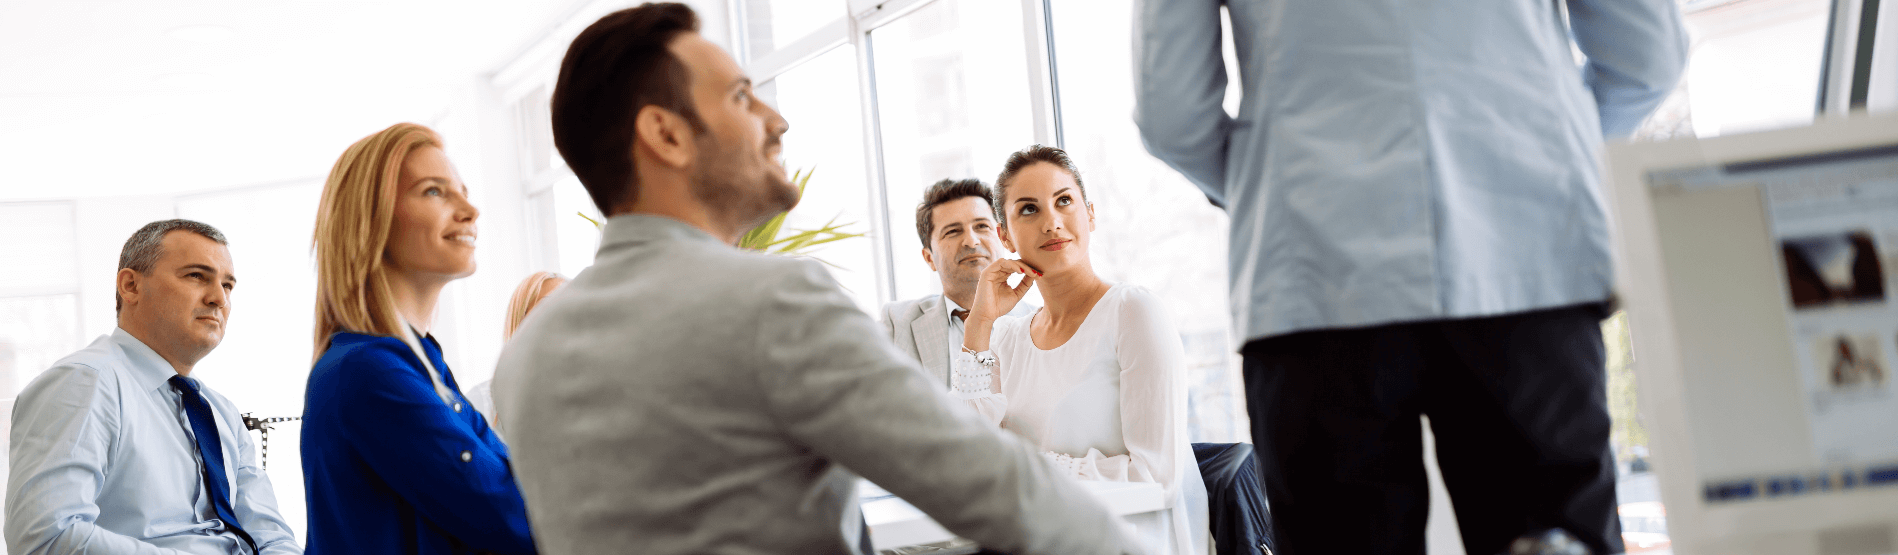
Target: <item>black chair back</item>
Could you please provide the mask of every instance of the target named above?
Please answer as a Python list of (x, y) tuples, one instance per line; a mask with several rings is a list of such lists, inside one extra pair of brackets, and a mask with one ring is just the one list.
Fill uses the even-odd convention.
[(1269, 509), (1262, 485), (1252, 445), (1247, 443), (1193, 443), (1192, 447), (1207, 490), (1210, 531), (1218, 555), (1270, 555), (1274, 543)]

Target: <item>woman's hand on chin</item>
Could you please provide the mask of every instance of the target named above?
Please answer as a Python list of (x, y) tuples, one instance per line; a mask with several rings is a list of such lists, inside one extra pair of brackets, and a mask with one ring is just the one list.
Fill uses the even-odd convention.
[[(1017, 259), (998, 258), (982, 271), (969, 318), (990, 322), (1009, 313), (1022, 300), (1042, 273)], [(1011, 287), (1008, 282), (1012, 275), (1019, 273), (1025, 275), (1019, 284)]]

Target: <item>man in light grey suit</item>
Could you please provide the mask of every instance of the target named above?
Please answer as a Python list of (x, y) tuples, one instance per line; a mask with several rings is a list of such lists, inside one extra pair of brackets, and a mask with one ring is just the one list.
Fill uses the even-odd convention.
[[(963, 345), (964, 321), (974, 297), (980, 274), (1003, 249), (994, 221), (991, 188), (976, 179), (951, 180), (945, 179), (927, 188), (916, 212), (917, 231), (923, 244), (922, 255), (924, 262), (940, 276), (943, 294), (889, 303), (882, 308), (879, 320), (897, 347), (915, 357), (930, 377), (947, 390), (949, 386), (949, 356)], [(1031, 314), (1035, 307), (1019, 302), (1009, 316)]]
[(731, 246), (748, 228), (796, 204), (799, 195), (776, 160), (787, 122), (752, 94), (751, 84), (732, 57), (699, 35), (696, 14), (681, 4), (648, 4), (607, 15), (577, 36), (565, 58), (550, 102), (555, 145), (608, 219), (594, 266), (580, 273), (519, 329), (500, 359), (494, 391), (540, 551), (547, 554), (868, 553), (871, 547), (856, 495), (857, 474), (908, 500), (944, 527), (989, 549), (1015, 553), (1139, 553), (1128, 529), (1079, 485), (1056, 472), (1032, 447), (988, 424), (918, 372), (913, 362), (877, 335), (876, 324), (848, 299), (824, 267), (814, 261), (744, 252)]

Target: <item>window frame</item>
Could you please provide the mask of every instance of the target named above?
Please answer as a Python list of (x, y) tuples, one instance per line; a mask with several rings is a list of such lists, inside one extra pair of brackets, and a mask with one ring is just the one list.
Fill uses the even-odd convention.
[[(731, 20), (740, 63), (755, 82), (765, 83), (845, 43), (854, 46), (864, 139), (868, 210), (879, 305), (896, 301), (895, 242), (887, 205), (889, 180), (886, 171), (874, 64), (875, 50), (872, 32), (938, 0), (846, 0), (844, 13), (837, 19), (804, 36), (792, 39), (780, 48), (753, 58), (749, 46), (742, 43), (750, 23), (745, 8), (747, 0), (724, 0)], [(1023, 15), (1030, 98), (1033, 138), (1036, 143), (1064, 147), (1060, 116), (1050, 8), (1047, 0), (1019, 0)]]

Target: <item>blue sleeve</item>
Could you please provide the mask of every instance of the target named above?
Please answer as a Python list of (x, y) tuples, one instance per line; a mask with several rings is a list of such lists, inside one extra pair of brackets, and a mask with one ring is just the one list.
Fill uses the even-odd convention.
[(1220, 0), (1138, 0), (1135, 15), (1134, 44), (1137, 78), (1135, 89), (1135, 120), (1146, 150), (1198, 186), (1214, 205), (1225, 206), (1225, 175), (1228, 141), (1234, 120), (1222, 108), (1228, 78), (1221, 50)]
[(1689, 45), (1679, 9), (1674, 0), (1567, 0), (1571, 29), (1577, 46), (1587, 58), (1583, 71), (1584, 82), (1596, 100), (1604, 137), (1619, 138), (1631, 134), (1674, 89), (1685, 68)]
[(416, 363), (412, 353), (397, 341), (369, 343), (351, 351), (339, 364), (346, 377), (338, 383), (348, 404), (338, 419), (345, 436), (369, 467), (399, 495), (411, 503), (422, 516), (474, 550), (501, 553), (536, 553), (523, 499), (511, 472), (509, 456), (497, 441), (492, 448), (482, 436), (484, 430), (461, 420), (460, 414), (441, 401), (424, 371)]

